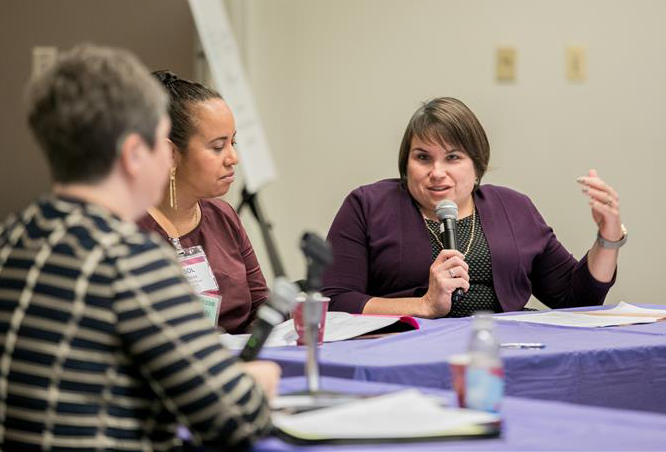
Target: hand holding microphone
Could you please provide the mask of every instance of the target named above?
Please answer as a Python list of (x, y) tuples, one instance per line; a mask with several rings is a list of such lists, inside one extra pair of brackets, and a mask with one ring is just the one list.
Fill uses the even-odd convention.
[[(451, 200), (442, 200), (436, 207), (436, 214), (440, 221), (440, 237), (444, 249), (457, 250), (457, 241), (456, 222), (458, 218), (458, 208), (456, 203)], [(462, 289), (458, 288), (452, 293), (451, 300), (453, 303), (461, 301), (464, 295)], [(456, 277), (454, 270), (449, 270), (452, 278)], [(468, 268), (464, 269), (466, 273)]]
[(440, 239), (443, 246), (443, 250), (430, 267), (429, 288), (424, 298), (429, 311), (428, 317), (442, 317), (450, 312), (452, 303), (460, 302), (469, 288), (469, 267), (463, 254), (457, 250), (456, 222), (458, 215), (457, 205), (452, 200), (443, 200), (437, 205), (436, 212), (440, 222)]

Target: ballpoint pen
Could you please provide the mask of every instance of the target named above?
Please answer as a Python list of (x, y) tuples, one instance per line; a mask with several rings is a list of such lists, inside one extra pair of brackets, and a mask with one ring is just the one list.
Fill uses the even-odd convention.
[(545, 348), (545, 344), (541, 343), (501, 343), (499, 348), (520, 349), (541, 349)]

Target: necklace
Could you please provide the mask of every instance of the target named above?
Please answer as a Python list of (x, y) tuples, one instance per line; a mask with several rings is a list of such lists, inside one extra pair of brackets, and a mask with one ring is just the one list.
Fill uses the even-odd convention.
[[(472, 222), (472, 226), (470, 236), (470, 238), (465, 251), (463, 252), (463, 256), (466, 257), (470, 250), (475, 237), (475, 230), (476, 210), (474, 205), (473, 207)], [(426, 218), (424, 215), (424, 221), (427, 229), (430, 233), (435, 239), (438, 244), (439, 244), (443, 250), (444, 246), (440, 239), (438, 234), (431, 229), (426, 220)]]
[(201, 216), (200, 207), (197, 202), (193, 219), (193, 222), (188, 223), (184, 229), (184, 234), (180, 234), (178, 229), (170, 219), (161, 211), (157, 207), (149, 208), (148, 212), (153, 218), (162, 228), (166, 232), (168, 237), (173, 240), (178, 240), (179, 237), (188, 233), (198, 226)]
[(194, 224), (193, 222), (194, 228), (199, 224), (200, 216), (200, 207), (198, 203), (197, 204), (195, 208)]

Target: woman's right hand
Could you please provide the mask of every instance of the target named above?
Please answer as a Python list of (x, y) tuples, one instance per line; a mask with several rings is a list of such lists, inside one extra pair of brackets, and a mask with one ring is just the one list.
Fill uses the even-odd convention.
[(279, 383), (281, 374), (281, 367), (275, 363), (270, 361), (258, 360), (259, 361), (241, 362), (240, 364), (244, 371), (255, 379), (257, 383), (263, 390), (269, 400), (270, 400), (277, 396)]
[(439, 318), (447, 315), (451, 309), (451, 296), (456, 288), (462, 288), (466, 293), (469, 288), (469, 282), (468, 265), (464, 260), (464, 255), (457, 250), (446, 249), (441, 251), (438, 256), (430, 267), (428, 292), (422, 298), (424, 305), (424, 317), (429, 318)]

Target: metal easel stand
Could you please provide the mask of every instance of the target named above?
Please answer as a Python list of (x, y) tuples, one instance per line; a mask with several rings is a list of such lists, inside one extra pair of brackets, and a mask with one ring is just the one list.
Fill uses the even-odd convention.
[(274, 277), (281, 277), (285, 276), (285, 271), (272, 235), (272, 224), (267, 220), (262, 211), (257, 197), (257, 193), (250, 193), (244, 185), (241, 195), (241, 201), (237, 207), (236, 210), (239, 215), (246, 204), (259, 225), (261, 233), (268, 255)]

